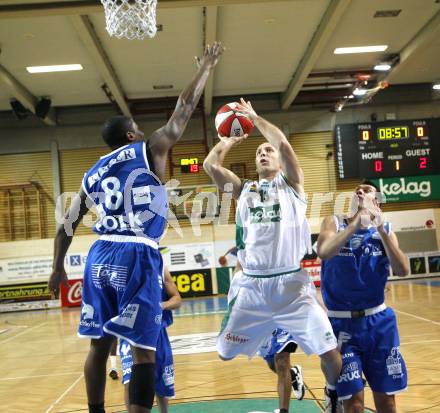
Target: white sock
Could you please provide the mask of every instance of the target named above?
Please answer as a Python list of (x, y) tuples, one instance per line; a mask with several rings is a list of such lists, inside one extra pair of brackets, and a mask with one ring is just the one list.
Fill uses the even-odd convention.
[(113, 370), (117, 370), (117, 363), (116, 359), (117, 357), (112, 355), (110, 356), (111, 368)]
[(336, 390), (336, 386), (334, 385), (332, 385), (328, 383), (326, 385), (327, 389), (332, 390)]

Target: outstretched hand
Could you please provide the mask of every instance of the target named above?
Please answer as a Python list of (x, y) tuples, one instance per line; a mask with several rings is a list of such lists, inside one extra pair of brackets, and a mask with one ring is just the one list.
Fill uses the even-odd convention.
[(205, 48), (203, 56), (201, 58), (195, 57), (198, 68), (205, 65), (209, 68), (213, 68), (218, 62), (221, 55), (225, 49), (221, 43), (216, 41), (212, 46), (208, 45)]
[(251, 121), (255, 121), (258, 117), (257, 113), (255, 111), (252, 106), (250, 101), (246, 101), (242, 98), (240, 98), (240, 102), (236, 108), (236, 112), (240, 113), (247, 116)]
[(60, 284), (64, 284), (67, 288), (68, 286), (68, 278), (65, 270), (63, 269), (61, 270), (53, 270), (50, 276), (48, 283), (48, 288), (50, 292), (53, 299), (58, 298), (59, 294), (59, 292)]

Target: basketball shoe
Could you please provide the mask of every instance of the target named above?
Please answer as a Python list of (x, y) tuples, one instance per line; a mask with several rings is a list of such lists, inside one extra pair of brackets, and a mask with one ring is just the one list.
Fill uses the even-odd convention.
[(302, 400), (305, 394), (305, 388), (302, 374), (302, 370), (301, 366), (297, 365), (296, 365), (291, 368), (292, 389), (295, 396), (297, 400)]

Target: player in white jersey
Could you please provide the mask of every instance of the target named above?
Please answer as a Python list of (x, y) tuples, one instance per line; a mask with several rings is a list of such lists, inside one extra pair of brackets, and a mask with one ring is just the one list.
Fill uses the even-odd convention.
[(95, 203), (100, 219), (95, 223), (94, 230), (101, 236), (92, 246), (89, 252), (85, 270), (79, 336), (90, 339), (91, 343), (84, 369), (89, 413), (105, 413), (104, 400), (106, 373), (106, 362), (115, 337), (124, 338), (131, 344), (133, 353), (133, 365), (129, 389), (129, 413), (149, 413), (153, 404), (155, 385), (155, 353), (162, 317), (160, 284), (163, 264), (157, 243), (163, 235), (168, 208), (164, 182), (169, 150), (181, 137), (191, 116), (199, 101), (209, 75), (223, 51), (222, 45), (216, 42), (211, 46), (207, 46), (194, 78), (179, 96), (175, 110), (166, 124), (151, 135), (147, 142), (142, 141), (144, 136), (132, 118), (120, 116), (108, 120), (104, 125), (102, 132), (103, 139), (113, 151), (99, 160), (85, 175), (79, 194), (73, 201), (63, 224), (58, 227), (55, 240), (53, 270), (48, 283), (49, 290), (57, 296), (60, 282), (67, 283), (67, 276), (64, 266), (65, 257), (75, 230), (91, 206)]
[(238, 110), (250, 118), (267, 141), (259, 146), (256, 153), (256, 166), (259, 179), (253, 182), (242, 182), (233, 172), (222, 166), (225, 157), (232, 147), (246, 138), (224, 138), (211, 150), (204, 162), (204, 169), (221, 189), (232, 185), (232, 195), (238, 202), (236, 219), (242, 233), (241, 240), (238, 244), (238, 259), (243, 269), (243, 274), (237, 293), (229, 305), (229, 310), (222, 323), (222, 327), (217, 342), (217, 350), (222, 360), (229, 360), (240, 354), (253, 355), (277, 327), (288, 331), (306, 354), (315, 353), (321, 357), (321, 366), (327, 381), (327, 387), (332, 390), (326, 412), (336, 412), (337, 396), (334, 390), (341, 368), (341, 357), (337, 349), (337, 343), (329, 321), (323, 309), (317, 301), (311, 279), (300, 267), (300, 262), (310, 245), (310, 234), (306, 216), (306, 204), (303, 186), (304, 178), (296, 155), (286, 137), (280, 129), (256, 114), (250, 103), (242, 99)]

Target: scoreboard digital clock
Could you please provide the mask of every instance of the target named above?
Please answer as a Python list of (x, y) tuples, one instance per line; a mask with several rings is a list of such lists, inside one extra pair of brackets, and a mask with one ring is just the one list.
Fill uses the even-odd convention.
[(197, 157), (192, 157), (194, 158), (181, 158), (180, 161), (181, 172), (184, 173), (198, 173), (199, 171), (199, 161)]
[(421, 119), (421, 120), (377, 122), (373, 123), (345, 124), (337, 125), (335, 130), (336, 148), (339, 178), (371, 178), (405, 176), (440, 174), (440, 119)]

